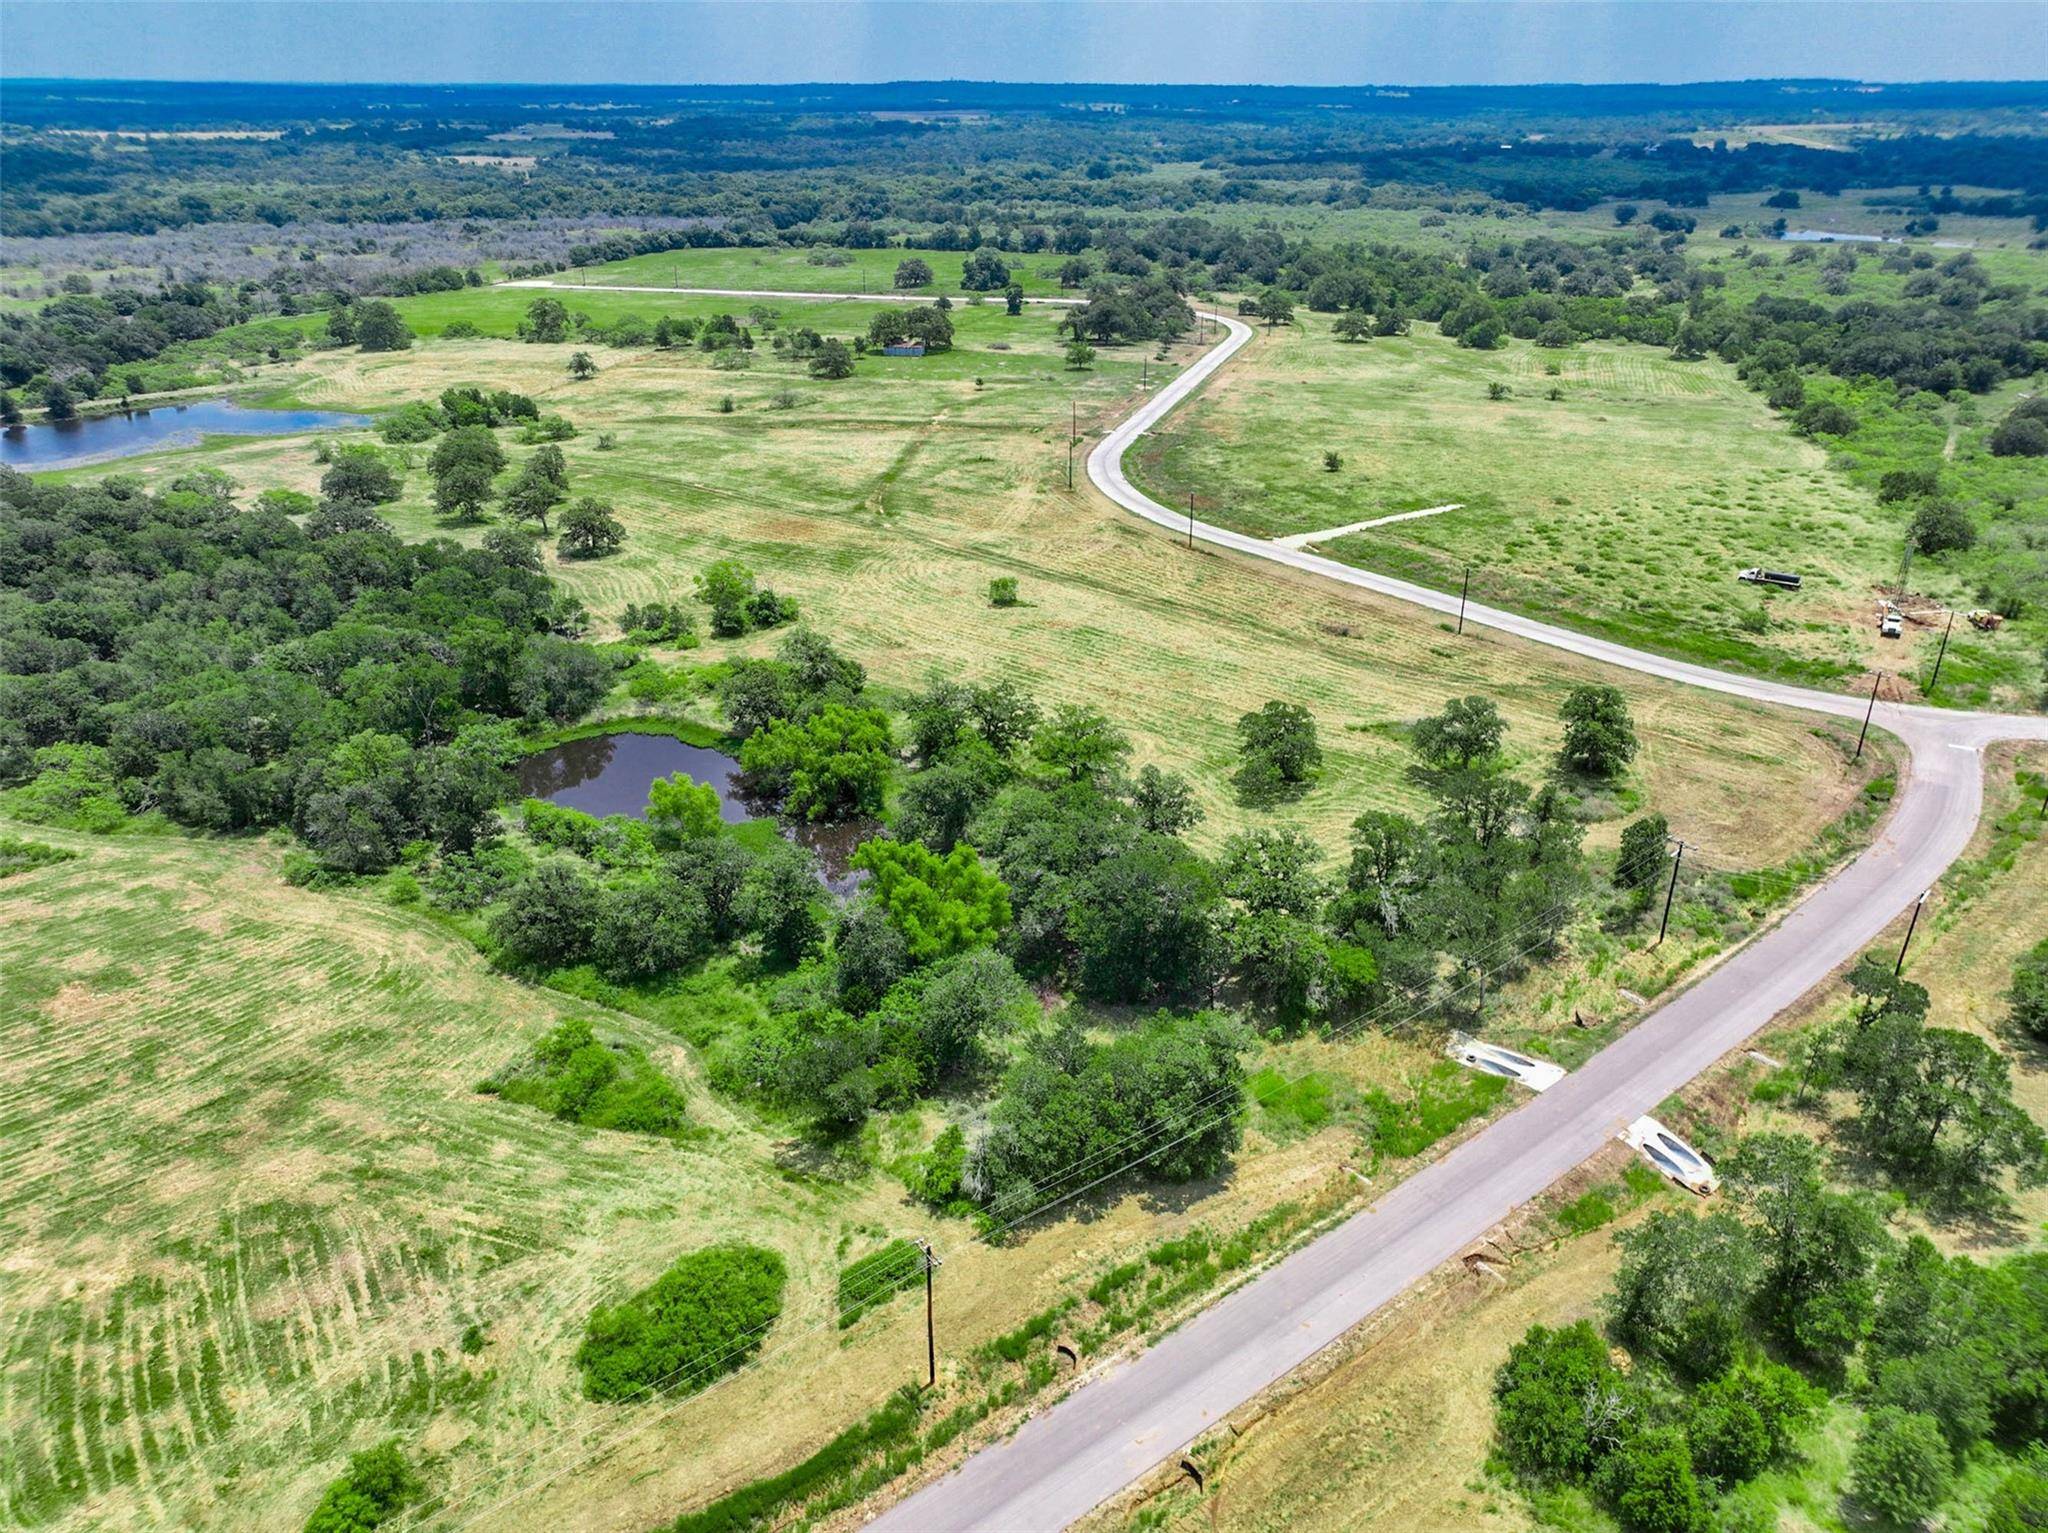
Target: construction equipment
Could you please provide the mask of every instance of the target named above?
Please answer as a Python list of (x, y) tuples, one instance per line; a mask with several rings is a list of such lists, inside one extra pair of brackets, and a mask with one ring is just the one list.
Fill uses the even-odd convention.
[(2002, 614), (1986, 609), (1978, 609), (1967, 613), (1967, 621), (1975, 628), (1985, 632), (1995, 631), (2001, 627), (2004, 619)]
[(1878, 621), (1878, 630), (1881, 637), (1895, 639), (1902, 637), (1903, 616), (1899, 609), (1889, 601), (1881, 604)]
[(1802, 576), (1795, 572), (1773, 570), (1762, 567), (1754, 567), (1740, 571), (1737, 578), (1744, 582), (1768, 585), (1787, 590), (1799, 590), (1802, 584)]

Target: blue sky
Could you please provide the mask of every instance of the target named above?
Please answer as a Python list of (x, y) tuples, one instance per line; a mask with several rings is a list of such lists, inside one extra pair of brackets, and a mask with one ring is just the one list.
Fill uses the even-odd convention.
[(2048, 78), (2048, 0), (1511, 0), (1246, 3), (1240, 0), (704, 0), (492, 0), (5, 0), (0, 13), (0, 70), (13, 77), (648, 84), (953, 79), (1102, 82), (1399, 85), (1700, 80), (1821, 75), (1879, 80)]

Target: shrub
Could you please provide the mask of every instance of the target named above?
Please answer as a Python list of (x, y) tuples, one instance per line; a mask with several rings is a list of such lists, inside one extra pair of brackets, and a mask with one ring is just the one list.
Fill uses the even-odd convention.
[(377, 432), (386, 442), (394, 444), (415, 444), (429, 440), (442, 430), (442, 420), (432, 405), (413, 400), (378, 421)]
[(1921, 553), (1931, 555), (1968, 549), (1974, 544), (1976, 537), (1975, 527), (1966, 513), (1954, 502), (1942, 499), (1924, 501), (1916, 510), (1910, 524), (1909, 535), (1915, 548)]
[(1851, 1453), (1851, 1492), (1862, 1505), (1895, 1522), (1911, 1525), (1929, 1516), (1945, 1498), (1954, 1474), (1950, 1449), (1933, 1417), (1881, 1406), (1869, 1415)]
[(582, 957), (590, 942), (598, 914), (598, 894), (589, 877), (570, 861), (558, 859), (542, 863), (510, 890), (505, 907), (491, 920), (491, 938), (516, 958), (547, 966), (574, 962)]
[(73, 851), (9, 835), (0, 835), (0, 878), (75, 859), (79, 854)]
[(1623, 1527), (1634, 1533), (1695, 1533), (1704, 1523), (1705, 1504), (1683, 1436), (1671, 1430), (1650, 1430), (1635, 1435), (1602, 1466), (1603, 1486)]
[(2048, 939), (2033, 946), (2015, 965), (2011, 987), (2007, 991), (2011, 1021), (2036, 1039), (2048, 1040)]
[(1588, 1321), (1553, 1331), (1538, 1324), (1514, 1345), (1494, 1381), (1497, 1439), (1501, 1455), (1515, 1471), (1538, 1482), (1570, 1482), (1589, 1474), (1610, 1446), (1595, 1430), (1598, 1413), (1590, 1408), (1617, 1398), (1621, 1379), (1609, 1360), (1607, 1346)]
[(1703, 1472), (1725, 1483), (1738, 1483), (1753, 1478), (1769, 1465), (1773, 1451), (1772, 1433), (1755, 1405), (1748, 1399), (1740, 1381), (1733, 1377), (1703, 1384), (1688, 1402), (1685, 1430), (1694, 1464)]
[(916, 1242), (900, 1237), (840, 1269), (837, 1290), (839, 1325), (845, 1329), (904, 1289), (917, 1286), (923, 1278), (924, 1252)]
[(998, 608), (1014, 607), (1020, 604), (1019, 583), (1017, 578), (1007, 576), (991, 579), (988, 589), (988, 598), (991, 605)]
[(520, 442), (528, 444), (550, 443), (570, 440), (578, 436), (577, 428), (566, 418), (557, 414), (548, 414), (531, 421), (520, 432)]
[(654, 1284), (616, 1305), (601, 1306), (591, 1314), (576, 1360), (588, 1399), (620, 1402), (658, 1394), (687, 1395), (743, 1365), (758, 1349), (780, 1310), (787, 1271), (781, 1255), (758, 1247), (732, 1243), (703, 1249), (679, 1259)]
[(1858, 421), (1846, 408), (1832, 401), (1819, 400), (1806, 403), (1797, 410), (1794, 419), (1795, 430), (1805, 436), (1827, 435), (1846, 436), (1854, 433), (1858, 427)]
[(305, 1525), (305, 1533), (364, 1533), (377, 1528), (420, 1496), (424, 1488), (406, 1460), (395, 1438), (351, 1456), (346, 1473), (331, 1482)]
[(2043, 419), (2043, 411), (2048, 409), (2039, 398), (2025, 402), (2011, 411), (1992, 433), (1989, 440), (1990, 451), (1996, 456), (2048, 456), (2048, 419)]
[(589, 1022), (572, 1018), (560, 1024), (536, 1045), (529, 1059), (492, 1075), (477, 1086), (480, 1092), (541, 1109), (562, 1120), (594, 1128), (672, 1136), (685, 1125), (684, 1096), (636, 1047), (623, 1043), (605, 1044), (596, 1038)]
[(683, 1514), (670, 1526), (669, 1533), (746, 1533), (769, 1524), (778, 1512), (810, 1497), (874, 1454), (893, 1449), (913, 1438), (923, 1403), (922, 1391), (907, 1385), (867, 1418), (844, 1431), (815, 1454), (781, 1474), (749, 1484), (696, 1511)]
[(451, 853), (440, 858), (424, 886), (428, 899), (440, 908), (463, 913), (472, 912), (496, 902), (512, 884), (530, 870), (531, 864), (525, 853), (511, 843), (501, 841), (466, 852)]
[(1093, 1044), (1071, 1023), (1035, 1040), (1006, 1077), (1002, 1093), (989, 1113), (989, 1130), (974, 1147), (968, 1170), (969, 1186), (995, 1218), (1007, 1222), (1024, 1217), (1081, 1185), (1138, 1167), (1161, 1180), (1179, 1182), (1217, 1174), (1226, 1164), (1242, 1138), (1244, 1032), (1227, 1017), (1206, 1013), (1178, 1019), (1163, 1013), (1138, 1031), (1125, 1033), (1106, 1044)]
[(2048, 1464), (2037, 1458), (2034, 1462), (2015, 1469), (2006, 1476), (1992, 1496), (1984, 1523), (1984, 1533), (2035, 1533), (2048, 1528)]
[(97, 745), (61, 743), (39, 748), (30, 759), (36, 774), (20, 787), (5, 791), (4, 801), (7, 812), (18, 820), (73, 830), (105, 833), (117, 830), (130, 819), (114, 782), (112, 760), (106, 748)]
[(1615, 887), (1646, 897), (1663, 877), (1668, 860), (1666, 847), (1669, 837), (1668, 822), (1663, 815), (1653, 814), (1642, 817), (1625, 827), (1621, 837), (1614, 877)]
[(964, 1131), (957, 1124), (949, 1124), (936, 1138), (929, 1149), (913, 1157), (902, 1173), (909, 1194), (922, 1204), (942, 1212), (955, 1213), (971, 1212), (972, 1204), (962, 1195), (967, 1153)]

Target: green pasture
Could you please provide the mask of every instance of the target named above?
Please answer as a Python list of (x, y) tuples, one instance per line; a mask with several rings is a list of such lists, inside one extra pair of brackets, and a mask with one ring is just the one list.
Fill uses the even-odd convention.
[[(1685, 657), (1822, 681), (1858, 672), (1872, 652), (1865, 619), (1877, 583), (1897, 572), (1904, 520), (1829, 469), (1820, 450), (1794, 436), (1722, 363), (1673, 361), (1654, 349), (1611, 342), (1550, 351), (1512, 340), (1495, 353), (1460, 349), (1419, 324), (1413, 335), (1350, 345), (1333, 339), (1324, 316), (1304, 315), (1296, 327), (1262, 331), (1225, 386), (1207, 392), (1134, 453), (1130, 463), (1160, 500), (1182, 505), (1192, 489), (1205, 517), (1260, 536), (1284, 536), (1454, 502), (1461, 510), (1357, 533), (1320, 546), (1331, 557), (1456, 591), (1470, 568), (1473, 597)], [(1766, 594), (1734, 578), (1751, 565), (1797, 568), (1807, 579), (1803, 592)]]
[[(913, 291), (962, 299), (961, 272), (968, 252), (905, 248), (827, 250), (808, 248), (703, 248), (654, 253), (559, 274), (554, 280), (574, 283), (753, 289), (861, 294), (891, 292), (898, 263), (908, 258), (922, 258), (934, 273), (931, 286)], [(1037, 254), (1001, 253), (1015, 283), (1032, 295), (1058, 295), (1057, 270), (1069, 257), (1048, 249)]]

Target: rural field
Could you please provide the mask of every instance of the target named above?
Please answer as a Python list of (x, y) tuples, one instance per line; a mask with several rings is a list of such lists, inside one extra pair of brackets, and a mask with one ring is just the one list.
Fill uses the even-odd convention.
[[(8, 0), (0, 157), (0, 1533), (1057, 1533), (2014, 1533), (2048, 1520), (2048, 203), (2048, 132), (2010, 22), (1947, 16), (1940, 56), (1989, 75), (1927, 81), (1924, 37), (1858, 25), (1873, 80), (1809, 17), (1724, 49), (1718, 6), (1661, 8), (1650, 49), (1592, 0), (1506, 31), (1477, 10), (1177, 3), (1170, 37), (1240, 83), (1143, 83), (1158, 34), (1103, 54), (1120, 8), (1052, 6), (1036, 36), (963, 4), (914, 29), (865, 0), (804, 7), (501, 7), (473, 37), (446, 8), (273, 2), (262, 26), (204, 27), (189, 0), (152, 0), (162, 27), (108, 26), (57, 0)], [(1634, 83), (1290, 84), (1405, 68), (1395, 43), (1512, 78), (1551, 59)]]
[[(1829, 467), (1821, 450), (1795, 436), (1721, 362), (1676, 362), (1648, 346), (1587, 342), (1559, 352), (1512, 340), (1496, 353), (1460, 349), (1419, 324), (1411, 335), (1349, 345), (1332, 337), (1326, 316), (1308, 314), (1289, 327), (1265, 328), (1231, 371), (1142, 445), (1133, 465), (1140, 481), (1165, 504), (1183, 504), (1192, 490), (1204, 517), (1256, 535), (1282, 537), (1445, 504), (1459, 509), (1351, 534), (1317, 546), (1330, 557), (1456, 591), (1470, 568), (1472, 597), (1668, 654), (1834, 686), (1898, 657), (1875, 633), (1876, 586), (1897, 576), (1904, 525)], [(1806, 579), (1799, 593), (1763, 593), (1734, 579), (1741, 568), (1795, 567)]]
[[(971, 252), (895, 247), (875, 249), (837, 249), (830, 252), (782, 249), (689, 249), (633, 257), (574, 270), (555, 279), (567, 283), (803, 291), (858, 294), (892, 292), (899, 263), (922, 259), (932, 271), (933, 282), (907, 291), (950, 295), (957, 301), (963, 293), (962, 266)], [(1058, 269), (1069, 257), (1046, 249), (1034, 254), (997, 251), (1013, 283), (1030, 295), (1059, 294)]]
[[(1153, 1243), (1197, 1227), (1224, 1233), (1305, 1203), (1337, 1209), (1363, 1192), (1347, 1168), (1379, 1161), (1371, 1104), (1445, 1093), (1433, 1033), (1396, 1030), (1268, 1043), (1252, 1062), (1264, 1098), (1237, 1169), (1224, 1181), (1103, 1196), (992, 1247), (910, 1203), (887, 1166), (937, 1131), (929, 1109), (876, 1120), (853, 1154), (822, 1157), (788, 1123), (721, 1099), (662, 1015), (739, 1003), (708, 977), (639, 1016), (519, 983), (489, 968), (460, 934), (368, 882), (343, 893), (291, 890), (280, 881), (287, 842), (141, 833), (101, 838), (21, 827), (82, 855), (5, 881), (7, 1120), (38, 1126), (13, 1163), (6, 1377), (10, 1514), (37, 1525), (266, 1527), (300, 1515), (344, 1448), (402, 1429), (434, 1457), (436, 1484), (487, 1526), (647, 1524), (811, 1452), (914, 1374), (922, 1359), (916, 1305), (902, 1302), (841, 1333), (830, 1326), (836, 1268), (891, 1236), (932, 1236), (948, 1253), (939, 1309), (945, 1368)], [(1064, 479), (1069, 425), (1090, 436), (1186, 352), (1108, 351), (1086, 372), (1064, 368), (1049, 314), (958, 308), (959, 350), (917, 361), (864, 360), (854, 380), (820, 384), (761, 347), (750, 370), (722, 371), (699, 352), (597, 349), (597, 376), (572, 382), (562, 348), (504, 339), (533, 294), (485, 289), (403, 302), (423, 336), (466, 318), (485, 334), (384, 356), (325, 351), (264, 372), (271, 398), (375, 413), (471, 381), (526, 391), (579, 428), (564, 446), (574, 488), (613, 500), (629, 535), (613, 558), (548, 564), (609, 634), (625, 603), (688, 598), (692, 573), (716, 557), (744, 558), (887, 688), (917, 687), (928, 674), (1015, 674), (1047, 702), (1088, 699), (1130, 729), (1140, 757), (1187, 772), (1206, 811), (1198, 845), (1250, 825), (1297, 823), (1331, 846), (1361, 808), (1413, 805), (1405, 725), (1456, 696), (1482, 691), (1500, 701), (1520, 772), (1544, 773), (1564, 689), (1593, 671), (1492, 638), (1462, 639), (1393, 605), (1287, 581), (1151, 534)], [(1706, 853), (1669, 945), (1575, 927), (1564, 958), (1491, 998), (1489, 1029), (1575, 1059), (1630, 1016), (1623, 992), (1654, 995), (1712, 957), (1792, 886), (1725, 876), (1840, 855), (1832, 831), (1886, 763), (1848, 764), (1852, 732), (1647, 682), (1627, 683), (1645, 747), (1623, 783), (1585, 809), (1600, 846), (1632, 809), (1655, 807)], [(650, 1279), (677, 1251), (742, 1233), (786, 1256), (792, 1296), (762, 1364), (697, 1399), (647, 1410), (585, 1402), (569, 1359), (591, 1305)], [(686, 1089), (692, 1130), (676, 1144), (585, 1131), (475, 1093), (473, 1087), (569, 1015), (641, 1046)], [(1324, 779), (1279, 814), (1242, 808), (1229, 791), (1236, 715), (1274, 696), (1307, 705), (1327, 742)], [(121, 464), (151, 484), (216, 466), (255, 492), (316, 484), (315, 440), (215, 442)], [(437, 524), (417, 471), (387, 515), (408, 536), (481, 534)], [(780, 324), (857, 329), (875, 306), (790, 303)], [(605, 294), (642, 315), (715, 313), (716, 300)], [(1447, 1108), (1435, 1135), (1507, 1104), (1496, 1092)], [(1020, 579), (1024, 606), (992, 609), (983, 594), (996, 574)], [(759, 649), (759, 640), (710, 641), (692, 661)]]
[[(1566, 661), (1526, 667), (1517, 648), (1492, 638), (1464, 643), (1411, 610), (1184, 551), (1099, 502), (1078, 469), (1091, 440), (1162, 367), (1143, 348), (1106, 349), (1088, 371), (1064, 368), (1048, 312), (1006, 317), (997, 306), (956, 308), (957, 350), (917, 360), (868, 358), (845, 384), (820, 383), (764, 356), (747, 372), (722, 372), (694, 351), (597, 350), (598, 376), (576, 383), (563, 370), (568, 348), (503, 342), (534, 293), (497, 288), (404, 301), (423, 335), (466, 317), (487, 335), (383, 356), (319, 352), (263, 376), (269, 402), (376, 412), (474, 381), (526, 391), (579, 427), (564, 447), (574, 490), (611, 499), (629, 532), (623, 552), (606, 560), (549, 564), (604, 629), (628, 603), (688, 598), (693, 572), (719, 557), (741, 557), (889, 686), (917, 687), (931, 671), (982, 676), (1002, 665), (1047, 700), (1088, 699), (1131, 730), (1145, 759), (1190, 773), (1207, 814), (1197, 836), (1216, 841), (1240, 820), (1228, 787), (1238, 714), (1276, 696), (1303, 704), (1317, 716), (1328, 759), (1323, 780), (1285, 816), (1328, 841), (1368, 805), (1414, 801), (1400, 726), (1467, 692), (1493, 696), (1510, 722), (1516, 759), (1534, 764), (1554, 748), (1562, 692), (1595, 670)], [(1846, 804), (1836, 747), (1801, 722), (1743, 704), (1625, 680), (1646, 741), (1630, 800), (1658, 805), (1734, 866), (1774, 862)], [(121, 463), (151, 481), (207, 465), (222, 467), (253, 493), (273, 487), (313, 488), (322, 470), (312, 441), (224, 443)], [(876, 305), (784, 302), (781, 322), (838, 334), (863, 326)], [(386, 513), (408, 536), (481, 534), (436, 523), (422, 473)], [(605, 294), (620, 312), (706, 316), (734, 307), (724, 299)], [(989, 578), (1017, 576), (1025, 605), (995, 610), (984, 599)], [(1079, 427), (1074, 492), (1065, 490), (1068, 431)], [(1257, 349), (1232, 366), (1259, 365)]]

